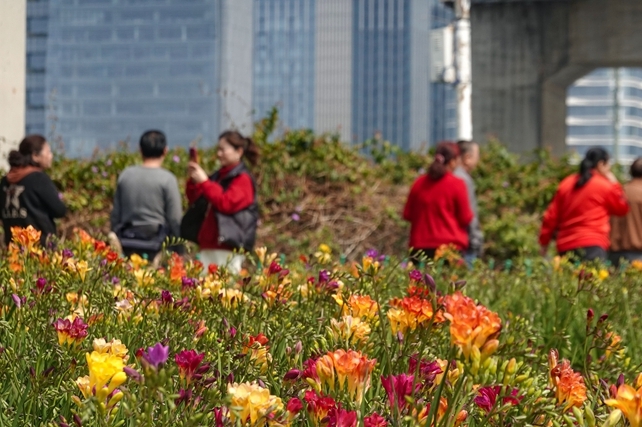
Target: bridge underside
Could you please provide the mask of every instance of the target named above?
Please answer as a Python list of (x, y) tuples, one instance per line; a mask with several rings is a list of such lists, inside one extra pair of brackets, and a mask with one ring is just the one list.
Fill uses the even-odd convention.
[(508, 0), (473, 0), (471, 11), (473, 91), (472, 98), (474, 138), (480, 142), (496, 137), (515, 152), (529, 152), (537, 148), (550, 147), (556, 155), (565, 152), (566, 122), (566, 89), (576, 80), (597, 67), (642, 67), (642, 37), (639, 32), (642, 15), (642, 0), (561, 0), (556, 1)]

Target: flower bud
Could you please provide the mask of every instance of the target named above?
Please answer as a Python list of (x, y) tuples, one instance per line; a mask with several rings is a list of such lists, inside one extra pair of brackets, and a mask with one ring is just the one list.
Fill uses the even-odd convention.
[(603, 425), (603, 427), (612, 427), (619, 423), (622, 414), (621, 410), (617, 409), (612, 412), (611, 413)]
[(591, 308), (590, 307), (587, 311), (587, 323), (591, 323), (594, 317), (594, 310)]

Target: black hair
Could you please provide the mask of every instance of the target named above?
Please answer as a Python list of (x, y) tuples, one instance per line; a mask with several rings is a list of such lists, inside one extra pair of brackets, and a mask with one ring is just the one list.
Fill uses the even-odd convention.
[(597, 167), (600, 162), (609, 162), (609, 155), (607, 151), (600, 147), (593, 147), (588, 150), (584, 158), (580, 164), (579, 174), (579, 178), (575, 186), (576, 189), (582, 188), (592, 177), (592, 171)]
[(142, 156), (145, 158), (153, 159), (162, 157), (164, 155), (167, 144), (165, 134), (158, 130), (148, 130), (141, 136), (139, 144)]
[(473, 148), (476, 144), (476, 142), (469, 140), (460, 140), (456, 142), (459, 148), (460, 154), (462, 156), (463, 156), (471, 152), (472, 152)]
[(256, 165), (260, 156), (260, 152), (258, 147), (251, 138), (245, 137), (237, 131), (233, 130), (229, 130), (224, 132), (219, 136), (219, 140), (223, 139), (233, 146), (236, 150), (243, 149), (243, 157), (247, 158), (251, 165)]
[(642, 157), (639, 157), (631, 164), (630, 169), (630, 174), (632, 178), (642, 178)]
[(10, 167), (17, 167), (17, 168), (30, 166), (41, 167), (37, 162), (33, 160), (33, 156), (40, 154), (47, 141), (42, 135), (33, 134), (25, 137), (19, 145), (18, 150), (13, 150), (9, 152), (8, 161)]

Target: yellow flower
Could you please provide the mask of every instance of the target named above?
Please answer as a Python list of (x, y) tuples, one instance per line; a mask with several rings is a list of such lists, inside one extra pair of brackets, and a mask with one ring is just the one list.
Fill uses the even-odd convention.
[(326, 244), (319, 244), (319, 249), (314, 255), (317, 260), (320, 264), (326, 264), (330, 262), (331, 260), (331, 248)]
[(254, 383), (245, 382), (247, 383), (228, 385), (228, 395), (231, 401), (230, 410), (230, 416), (233, 423), (239, 421), (243, 425), (249, 421), (249, 426), (263, 425), (267, 419), (268, 425), (277, 425), (278, 421), (273, 415), (283, 411), (283, 404), (280, 398), (270, 394), (269, 390), (261, 387)]
[(144, 259), (140, 256), (137, 254), (133, 254), (130, 258), (130, 262), (135, 271), (148, 265), (148, 260)]
[[(86, 356), (89, 372), (89, 389), (95, 392), (100, 401), (104, 401), (109, 394), (117, 387), (124, 383), (127, 377), (123, 370), (124, 366), (123, 358), (107, 353), (100, 353), (94, 350), (91, 354), (87, 352)], [(85, 382), (81, 383), (84, 387)]]
[(147, 271), (143, 269), (138, 269), (134, 271), (134, 275), (137, 281), (138, 286), (141, 287), (147, 287), (152, 285), (155, 283), (155, 279), (152, 276), (151, 272)]
[(83, 377), (79, 377), (76, 381), (76, 383), (85, 398), (87, 398), (92, 395), (89, 376), (85, 376)]
[(358, 317), (354, 317), (347, 315), (348, 316), (343, 316), (341, 320), (331, 319), (331, 329), (335, 340), (342, 340), (349, 343), (354, 344), (366, 342), (368, 340), (371, 330), (369, 323), (364, 322)]
[(236, 307), (242, 302), (247, 302), (249, 299), (244, 293), (239, 290), (235, 289), (226, 289), (221, 290), (219, 294), (221, 296), (221, 300), (224, 307), (228, 308), (232, 307)]
[(267, 248), (264, 246), (255, 249), (255, 254), (257, 255), (259, 262), (263, 265), (265, 265), (265, 259), (267, 251)]
[(366, 256), (365, 255), (362, 259), (362, 263), (363, 269), (366, 273), (367, 272), (372, 268), (372, 272), (376, 274), (378, 271), (380, 267), (380, 265), (379, 261), (375, 261), (372, 257)]
[(409, 317), (407, 313), (403, 310), (395, 308), (391, 308), (387, 313), (391, 328), (393, 334), (401, 333), (405, 335), (406, 331), (411, 328), (416, 324)]
[(630, 423), (631, 427), (642, 427), (642, 387), (637, 389), (637, 390), (627, 384), (623, 384), (618, 388), (616, 397), (613, 399), (609, 399), (605, 400), (605, 403), (622, 411)]
[(608, 270), (604, 269), (600, 269), (598, 275), (599, 279), (602, 281), (609, 277), (609, 273)]

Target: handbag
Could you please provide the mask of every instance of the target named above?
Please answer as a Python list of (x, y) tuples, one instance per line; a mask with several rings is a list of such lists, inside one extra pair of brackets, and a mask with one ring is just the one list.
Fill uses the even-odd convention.
[(181, 220), (180, 227), (180, 237), (186, 240), (197, 243), (199, 233), (202, 225), (205, 218), (209, 203), (204, 197), (201, 197), (188, 207), (188, 208)]

